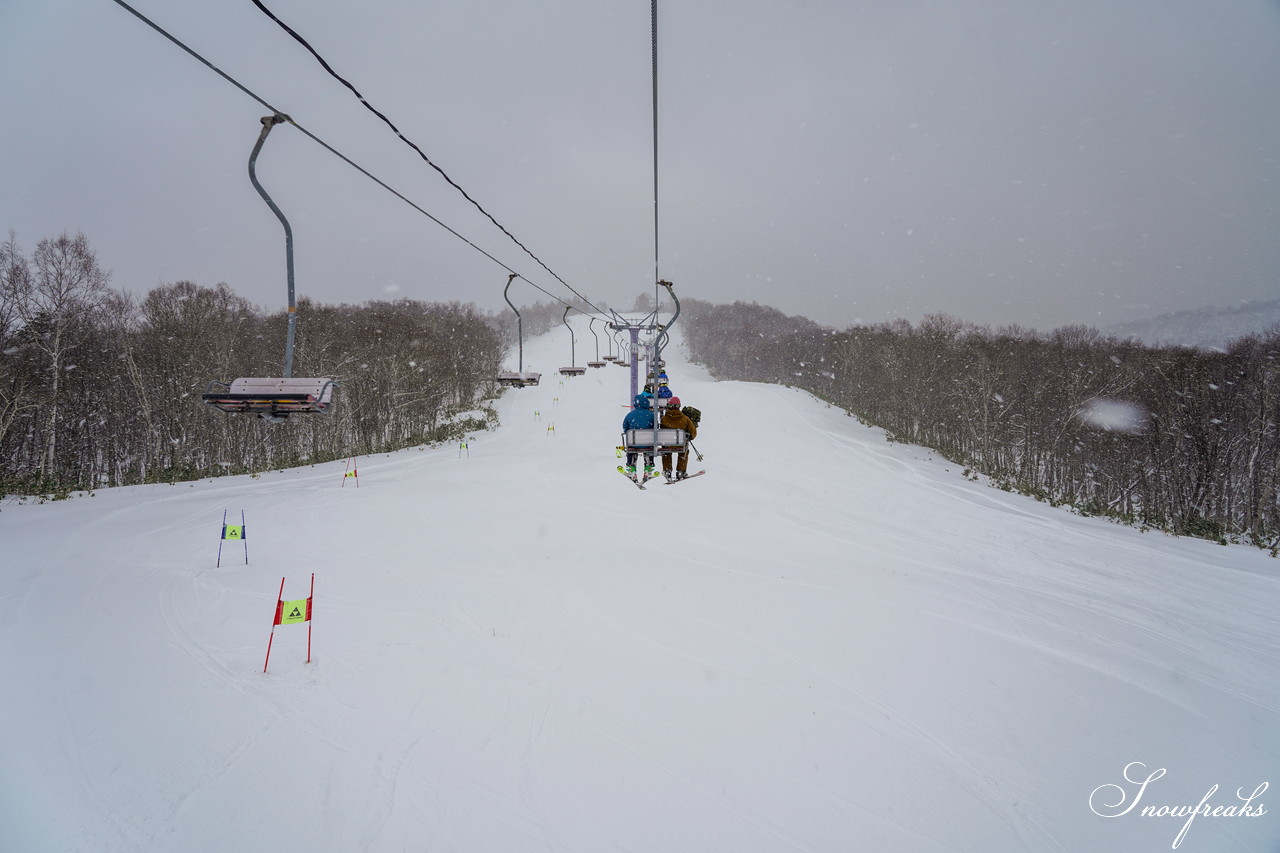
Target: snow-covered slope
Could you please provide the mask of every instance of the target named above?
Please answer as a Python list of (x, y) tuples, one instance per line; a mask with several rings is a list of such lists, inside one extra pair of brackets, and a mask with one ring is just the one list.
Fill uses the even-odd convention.
[[(672, 388), (705, 413), (698, 443), (707, 477), (639, 492), (615, 472), (614, 450), (628, 392), (626, 371), (612, 365), (560, 383), (569, 343), (561, 331), (526, 343), (525, 368), (543, 371), (543, 386), (510, 391), (499, 402), (503, 426), (458, 448), (415, 449), (358, 461), (358, 489), (339, 463), (216, 481), (124, 488), (42, 507), (5, 502), (0, 513), (0, 850), (11, 851), (662, 851), (1154, 851), (1170, 849), (1187, 818), (1140, 816), (1142, 807), (1182, 806), (1235, 806), (1280, 769), (1280, 564), (1256, 550), (1167, 537), (1088, 519), (966, 481), (951, 464), (900, 444), (796, 390), (712, 380), (668, 349)], [(1276, 851), (1280, 809), (1259, 816), (1197, 816), (1179, 845), (1182, 851)], [(304, 598), (314, 571), (313, 661), (306, 665), (307, 626), (277, 627), (269, 674), (261, 672), (281, 577), (287, 599)], [(229, 544), (215, 568), (223, 510), (246, 514), (248, 554)]]

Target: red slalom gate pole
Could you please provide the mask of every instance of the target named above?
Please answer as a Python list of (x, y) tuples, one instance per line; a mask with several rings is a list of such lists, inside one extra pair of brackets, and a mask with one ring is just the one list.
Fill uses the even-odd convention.
[(314, 593), (314, 573), (311, 574), (311, 584), (307, 607), (308, 627), (308, 635), (307, 658), (306, 663), (310, 664), (311, 658), (312, 622), (312, 613)]
[(266, 673), (269, 662), (269, 658), (274, 635), (274, 629), (277, 623), (282, 599), (283, 588), (285, 583), (285, 578), (282, 577), (276, 608), (273, 612), (273, 622), (264, 664), (264, 668), (263, 672)]

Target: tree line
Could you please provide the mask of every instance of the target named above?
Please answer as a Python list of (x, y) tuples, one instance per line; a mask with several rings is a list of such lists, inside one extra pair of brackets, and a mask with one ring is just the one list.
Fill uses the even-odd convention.
[(719, 378), (787, 384), (806, 390), (887, 431), (889, 438), (930, 447), (1000, 486), (1091, 515), (1105, 515), (1127, 523), (1220, 541), (1247, 541), (1276, 553), (1280, 544), (1280, 328), (1234, 341), (1225, 352), (1171, 346), (1148, 347), (1076, 325), (1042, 333), (1013, 326), (995, 330), (939, 314), (914, 325), (905, 321), (835, 330), (755, 304), (714, 305), (685, 299), (683, 321), (692, 357)]
[(81, 233), (40, 240), (28, 257), (12, 233), (0, 247), (0, 493), (47, 494), (139, 483), (184, 480), (344, 458), (459, 437), (492, 424), (496, 414), (482, 403), (496, 392), (493, 381), (515, 327), (464, 303), (430, 304), (408, 300), (332, 306), (300, 299), (293, 374), (336, 379), (335, 406), (330, 414), (297, 415), (278, 425), (250, 415), (229, 415), (202, 404), (201, 396), (211, 380), (281, 375), (285, 344), (286, 312), (263, 312), (222, 283), (212, 288), (185, 281), (157, 286), (140, 299), (113, 289), (86, 238)]

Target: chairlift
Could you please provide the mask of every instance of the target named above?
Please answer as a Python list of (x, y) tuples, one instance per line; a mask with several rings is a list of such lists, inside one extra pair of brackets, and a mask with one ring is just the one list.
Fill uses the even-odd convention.
[(541, 377), (541, 373), (531, 372), (516, 372), (504, 371), (498, 373), (496, 377), (497, 383), (505, 387), (513, 387), (538, 386)]
[(602, 358), (607, 362), (614, 363), (620, 361), (620, 356), (614, 354), (613, 350), (615, 344), (618, 344), (617, 336), (616, 332), (610, 331), (609, 336), (610, 352)]
[(249, 158), (248, 169), (251, 183), (283, 225), (285, 236), (288, 305), (287, 314), (287, 339), (282, 377), (240, 377), (227, 383), (216, 380), (209, 382), (202, 396), (202, 402), (227, 413), (248, 413), (255, 414), (271, 422), (283, 422), (290, 414), (327, 413), (331, 412), (333, 389), (339, 384), (333, 379), (318, 377), (296, 378), (291, 375), (297, 316), (292, 231), (286, 218), (261, 185), (256, 176), (256, 159), (271, 129), (277, 124), (290, 120), (285, 116), (276, 114), (261, 118), (262, 130)]
[(496, 380), (499, 385), (506, 387), (513, 387), (538, 386), (541, 377), (541, 373), (531, 372), (524, 372), (523, 367), (523, 350), (522, 319), (520, 313), (509, 299), (508, 292), (512, 282), (519, 274), (511, 272), (504, 293), (504, 298), (508, 303), (517, 316), (518, 336), (518, 371), (502, 371), (497, 374)]
[[(654, 392), (658, 393), (657, 408), (663, 407), (661, 381), (665, 377), (662, 349), (667, 336), (667, 331), (675, 322), (680, 312), (679, 300), (675, 296), (672, 283), (660, 279), (656, 284), (666, 288), (676, 305), (675, 313), (665, 327), (659, 324), (643, 325), (633, 322), (612, 324), (609, 328), (619, 331), (626, 330), (630, 332), (630, 353), (637, 366), (642, 362), (647, 362), (651, 366), (647, 372)], [(684, 430), (661, 427), (660, 414), (655, 410), (655, 422), (651, 428), (623, 430), (623, 445), (628, 453), (644, 453), (650, 457), (662, 453), (683, 451), (689, 439)], [(659, 333), (642, 345), (639, 340), (639, 333), (642, 329)], [(631, 391), (633, 398), (637, 391), (637, 371), (633, 366), (631, 374)], [(656, 319), (656, 310), (652, 316)]]
[(283, 421), (289, 414), (304, 413), (328, 413), (332, 405), (332, 392), (337, 383), (327, 378), (262, 377), (240, 377), (227, 384), (216, 380), (210, 382), (202, 396), (203, 402), (225, 412), (232, 413), (248, 412), (273, 422)]
[[(586, 371), (585, 367), (569, 366), (559, 368), (559, 373), (563, 376), (571, 377), (584, 375)], [(576, 341), (572, 328), (567, 322), (567, 315), (572, 308), (567, 306), (562, 319), (569, 331), (571, 336), (571, 366), (576, 360), (574, 352)]]
[(592, 333), (596, 344), (596, 360), (587, 362), (587, 366), (591, 368), (601, 368), (605, 366), (606, 362), (600, 359), (599, 352), (599, 341), (598, 336), (594, 331), (594, 323), (596, 318), (592, 317), (589, 321), (589, 329)]

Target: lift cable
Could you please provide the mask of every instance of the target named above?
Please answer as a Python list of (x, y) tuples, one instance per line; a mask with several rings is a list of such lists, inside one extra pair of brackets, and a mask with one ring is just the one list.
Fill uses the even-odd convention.
[(651, 0), (652, 103), (653, 193), (654, 265), (654, 313), (656, 318), (661, 302), (661, 289), (665, 287), (669, 296), (674, 300), (676, 305), (675, 312), (665, 326), (661, 328), (653, 343), (655, 359), (660, 362), (662, 351), (668, 339), (667, 328), (673, 325), (679, 314), (679, 301), (675, 298), (671, 282), (663, 280), (660, 271), (659, 231), (659, 120), (658, 33), (658, 0)]
[(449, 184), (486, 217), (505, 235), (559, 282), (599, 313), (600, 309), (584, 297), (533, 253), (457, 183), (415, 143), (404, 135), (399, 129), (384, 113), (372, 106), (359, 90), (350, 82), (337, 73), (332, 67), (307, 40), (272, 12), (259, 0), (252, 0), (255, 6), (306, 49), (329, 74), (354, 94), (361, 104), (385, 123), (404, 143), (410, 147)]
[[(286, 114), (246, 87), (181, 41), (122, 0), (113, 0), (120, 6), (241, 91), (284, 121), (296, 128), (307, 137), (407, 204), (487, 258), (528, 283), (555, 301), (566, 305), (570, 304), (521, 274), (452, 228), (295, 121)], [(579, 298), (592, 307), (600, 310), (578, 294)]]
[(654, 257), (655, 305), (657, 304), (658, 290), (658, 282), (662, 280), (659, 272), (658, 191), (658, 64), (657, 0), (651, 0), (651, 32), (652, 74), (653, 176), (654, 220)]

